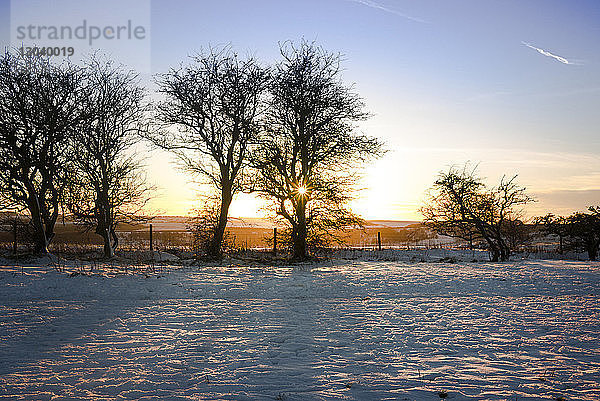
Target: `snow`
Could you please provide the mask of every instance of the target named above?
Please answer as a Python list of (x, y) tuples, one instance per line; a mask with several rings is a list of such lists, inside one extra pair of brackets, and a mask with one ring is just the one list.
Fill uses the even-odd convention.
[(600, 263), (526, 260), (507, 263), (428, 263), (393, 261), (335, 260), (280, 268), (232, 263), (220, 266), (188, 267), (167, 266), (163, 272), (144, 270), (129, 274), (84, 266), (67, 262), (63, 273), (40, 265), (13, 266), (0, 260), (0, 364), (0, 398), (21, 399), (125, 399), (214, 400), (221, 399), (260, 400), (438, 400), (447, 393), (446, 399), (525, 400), (551, 399), (596, 400), (600, 397)]

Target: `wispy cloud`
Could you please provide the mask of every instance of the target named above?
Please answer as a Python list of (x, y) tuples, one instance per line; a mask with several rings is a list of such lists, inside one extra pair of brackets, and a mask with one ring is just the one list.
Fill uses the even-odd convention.
[(425, 20), (405, 14), (401, 12), (388, 7), (380, 3), (376, 2), (372, 0), (348, 0), (350, 1), (361, 4), (365, 6), (393, 14), (412, 21), (422, 23), (428, 23)]
[(543, 49), (532, 45), (529, 43), (522, 41), (521, 43), (525, 46), (531, 49), (535, 50), (539, 53), (543, 55), (554, 59), (564, 64), (571, 65), (579, 65), (582, 63), (578, 62), (572, 61)]

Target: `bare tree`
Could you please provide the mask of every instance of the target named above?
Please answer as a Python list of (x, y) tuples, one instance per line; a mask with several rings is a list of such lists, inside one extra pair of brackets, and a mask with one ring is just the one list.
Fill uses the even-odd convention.
[(249, 146), (255, 139), (259, 131), (259, 118), (262, 112), (263, 100), (270, 74), (252, 58), (241, 59), (227, 47), (220, 50), (212, 50), (195, 56), (191, 65), (172, 70), (158, 78), (159, 90), (167, 99), (157, 105), (158, 117), (162, 121), (164, 129), (148, 137), (158, 147), (174, 152), (185, 169), (207, 180), (220, 195), (220, 203), (217, 213), (216, 224), (206, 251), (210, 257), (220, 257), (229, 208), (235, 194), (242, 190)]
[(461, 169), (453, 167), (447, 172), (440, 173), (428, 195), (426, 203), (420, 210), (424, 218), (424, 223), (439, 234), (460, 238), (470, 242), (474, 239), (485, 241), (491, 254), (492, 261), (507, 261), (511, 254), (510, 229), (514, 226), (516, 221), (521, 220), (523, 213), (520, 207), (534, 200), (527, 195), (524, 188), (519, 186), (516, 181), (516, 175), (508, 179), (504, 176), (497, 187), (488, 189), (482, 181), (476, 174), (476, 168), (470, 168), (468, 164)]
[(569, 237), (575, 246), (580, 246), (584, 248), (588, 254), (589, 259), (593, 261), (597, 260), (600, 243), (600, 207), (592, 206), (588, 208), (588, 213), (577, 212), (567, 218), (568, 234)]
[(563, 254), (565, 247), (565, 242), (569, 235), (570, 230), (568, 218), (561, 216), (556, 216), (550, 213), (542, 217), (535, 218), (536, 225), (540, 226), (544, 234), (557, 236), (559, 241), (558, 253)]
[[(216, 196), (203, 197), (200, 207), (194, 211), (194, 216), (187, 222), (187, 229), (192, 235), (192, 248), (195, 255), (200, 256), (209, 248), (214, 238), (214, 234), (219, 221), (219, 210), (221, 203), (220, 197)], [(221, 248), (226, 250), (235, 248), (235, 235), (228, 231), (224, 231)]]
[(509, 218), (504, 223), (502, 231), (508, 245), (510, 252), (517, 251), (527, 244), (530, 244), (533, 237), (533, 229), (532, 225), (527, 224), (519, 218)]
[(76, 222), (83, 225), (88, 229), (95, 228), (95, 232), (104, 239), (104, 256), (108, 258), (113, 257), (118, 244), (116, 229), (119, 223), (137, 223), (146, 221), (146, 217), (140, 213), (149, 199), (152, 188), (147, 185), (138, 158), (132, 148), (144, 126), (145, 107), (143, 103), (144, 91), (138, 84), (136, 74), (94, 55), (86, 63), (84, 69), (87, 90), (84, 105), (89, 114), (78, 132), (71, 137), (71, 145), (69, 154), (69, 190), (65, 195), (65, 201)]
[(305, 259), (307, 255), (307, 245), (314, 242), (318, 244), (344, 227), (360, 224), (361, 220), (346, 208), (357, 179), (356, 167), (368, 158), (382, 154), (382, 145), (377, 139), (356, 133), (354, 123), (368, 118), (361, 98), (340, 80), (340, 55), (330, 53), (315, 44), (304, 41), (298, 46), (288, 42), (281, 46), (282, 61), (276, 65), (270, 89), (270, 99), (266, 120), (266, 128), (260, 144), (253, 153), (253, 163), (256, 173), (253, 190), (271, 201), (276, 214), (288, 225), (294, 259)]
[(66, 141), (76, 130), (86, 115), (81, 101), (83, 97), (82, 73), (80, 69), (68, 63), (57, 65), (51, 63), (48, 58), (37, 55), (22, 55), (17, 52), (6, 51), (0, 58), (0, 190), (3, 202), (0, 209), (11, 208), (29, 215), (34, 234), (35, 252), (41, 254), (47, 253), (49, 244), (54, 236), (54, 229), (59, 213), (64, 178)]

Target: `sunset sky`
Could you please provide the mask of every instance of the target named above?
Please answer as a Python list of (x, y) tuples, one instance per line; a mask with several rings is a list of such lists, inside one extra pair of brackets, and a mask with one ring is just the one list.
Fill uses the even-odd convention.
[[(268, 64), (278, 60), (278, 41), (306, 39), (315, 40), (329, 50), (344, 53), (344, 79), (362, 96), (373, 117), (359, 127), (364, 133), (384, 139), (390, 151), (385, 157), (367, 167), (361, 187), (365, 187), (353, 205), (356, 211), (370, 219), (420, 219), (418, 211), (423, 195), (439, 171), (468, 160), (480, 163), (481, 174), (494, 184), (504, 174), (519, 174), (519, 180), (539, 201), (528, 209), (532, 216), (550, 211), (567, 214), (600, 201), (600, 2), (543, 0), (529, 1), (409, 1), (393, 0), (211, 1), (155, 0), (150, 3), (150, 66), (141, 78), (152, 89), (150, 74), (164, 72), (198, 49), (212, 45), (230, 44), (241, 53), (251, 53)], [(155, 152), (148, 156), (148, 176), (161, 190), (152, 206), (165, 214), (185, 214), (193, 206), (197, 191), (186, 175), (178, 171), (168, 155)], [(231, 214), (235, 216), (260, 216), (260, 202), (245, 194), (233, 202)], [(2, 1), (2, 40), (8, 44), (11, 36), (9, 2)], [(30, 2), (48, 5), (44, 1)]]

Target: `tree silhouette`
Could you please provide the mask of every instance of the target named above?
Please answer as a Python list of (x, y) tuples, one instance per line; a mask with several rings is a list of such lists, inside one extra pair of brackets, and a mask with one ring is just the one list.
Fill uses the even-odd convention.
[(211, 257), (220, 257), (223, 238), (227, 222), (229, 207), (235, 194), (244, 188), (244, 169), (247, 163), (248, 147), (256, 138), (259, 131), (259, 118), (262, 112), (263, 100), (269, 79), (268, 70), (264, 69), (252, 58), (241, 59), (227, 47), (197, 54), (189, 66), (173, 70), (159, 77), (158, 83), (165, 100), (157, 105), (158, 117), (162, 122), (162, 129), (148, 137), (155, 145), (175, 153), (185, 169), (208, 180), (220, 197), (220, 202), (213, 231), (206, 252)]
[(492, 257), (492, 261), (506, 261), (510, 256), (513, 227), (521, 225), (515, 222), (520, 221), (523, 213), (519, 207), (533, 201), (526, 193), (524, 188), (519, 186), (516, 182), (516, 176), (509, 179), (503, 177), (497, 187), (488, 189), (482, 181), (476, 174), (476, 168), (469, 168), (468, 164), (461, 170), (453, 167), (447, 172), (440, 173), (428, 195), (425, 205), (420, 209), (426, 225), (440, 234), (463, 239), (469, 241), (475, 238), (486, 243)]
[(271, 201), (275, 211), (289, 227), (289, 236), (293, 250), (293, 258), (301, 260), (307, 258), (307, 244), (313, 239), (322, 239), (333, 234), (341, 228), (357, 224), (362, 221), (347, 209), (347, 202), (351, 199), (352, 189), (356, 182), (356, 168), (359, 163), (382, 153), (382, 144), (374, 138), (355, 133), (354, 123), (368, 118), (361, 99), (347, 86), (341, 82), (340, 56), (328, 52), (313, 43), (303, 41), (299, 46), (286, 42), (280, 48), (283, 60), (276, 65), (270, 87), (270, 99), (265, 121), (266, 127), (259, 144), (253, 151), (253, 163), (256, 173), (253, 190)]
[(82, 103), (84, 89), (81, 69), (66, 62), (59, 65), (52, 64), (48, 58), (38, 55), (22, 55), (18, 52), (6, 51), (0, 58), (0, 191), (4, 204), (0, 209), (9, 207), (28, 214), (34, 235), (35, 253), (47, 254), (49, 244), (53, 238), (55, 225), (59, 214), (60, 202), (64, 188), (66, 143), (68, 138), (75, 133), (86, 116)]
[(68, 155), (68, 176), (69, 190), (65, 195), (65, 203), (77, 222), (90, 229), (95, 227), (95, 232), (104, 239), (104, 256), (108, 258), (113, 257), (119, 242), (116, 233), (116, 228), (119, 223), (137, 223), (147, 220), (140, 212), (148, 200), (152, 188), (147, 185), (139, 162), (132, 148), (144, 126), (144, 91), (137, 83), (137, 74), (93, 55), (84, 65), (85, 84), (87, 89), (83, 104), (88, 113), (80, 128), (70, 139), (70, 149)]
[[(214, 238), (214, 234), (219, 223), (219, 211), (221, 203), (220, 197), (216, 196), (202, 198), (200, 207), (194, 211), (194, 215), (187, 223), (187, 229), (192, 235), (192, 248), (195, 255), (202, 255), (210, 246)], [(235, 248), (235, 236), (231, 233), (225, 230), (222, 240), (221, 248), (225, 250)]]
[(567, 221), (569, 237), (574, 241), (576, 246), (582, 246), (586, 251), (590, 260), (593, 261), (597, 260), (598, 253), (600, 245), (600, 207), (592, 206), (588, 208), (589, 213), (577, 212), (568, 217)]
[(557, 236), (559, 240), (559, 244), (558, 253), (561, 254), (564, 252), (565, 246), (565, 240), (569, 237), (570, 230), (568, 218), (561, 216), (556, 216), (550, 213), (544, 216), (536, 218), (535, 221), (536, 225), (540, 226), (543, 233)]

